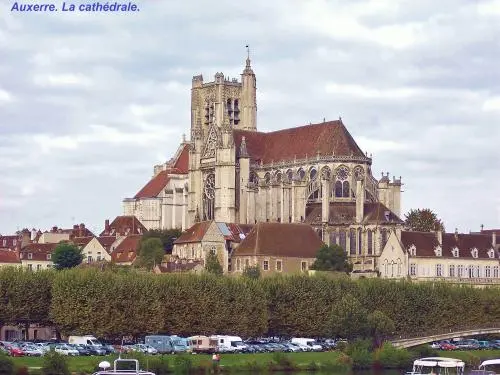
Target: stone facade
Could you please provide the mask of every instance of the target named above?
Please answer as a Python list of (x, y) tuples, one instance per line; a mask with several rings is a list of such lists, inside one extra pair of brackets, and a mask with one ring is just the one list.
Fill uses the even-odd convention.
[[(308, 223), (315, 228), (324, 242), (341, 244), (353, 259), (355, 272), (375, 272), (378, 257), (390, 234), (402, 230), (402, 223), (400, 219), (401, 179), (390, 179), (387, 172), (378, 181), (371, 172), (372, 158), (362, 151), (350, 134), (341, 119), (265, 133), (257, 131), (256, 77), (248, 57), (240, 80), (228, 78), (218, 72), (212, 82), (204, 82), (202, 75), (193, 76), (191, 94), (191, 139), (180, 146), (188, 155), (186, 168), (176, 168), (183, 172), (174, 178), (171, 172), (179, 163), (178, 155), (163, 168), (169, 171), (157, 182), (149, 181), (157, 188), (139, 192), (134, 199), (124, 201), (125, 213), (137, 216), (147, 228), (169, 228), (182, 226), (183, 231), (199, 221), (210, 221), (245, 224), (254, 224), (259, 222)], [(182, 214), (176, 210), (181, 206)], [(174, 194), (167, 198), (164, 194)]]
[(379, 268), (381, 277), (395, 279), (408, 278), (418, 281), (443, 281), (479, 285), (500, 284), (500, 258), (495, 234), (468, 234), (432, 232), (411, 232), (403, 231), (400, 235), (392, 234), (380, 255), (380, 263)]

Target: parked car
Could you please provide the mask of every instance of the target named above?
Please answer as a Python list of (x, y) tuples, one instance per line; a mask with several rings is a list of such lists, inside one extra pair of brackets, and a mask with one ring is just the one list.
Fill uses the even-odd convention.
[(15, 357), (25, 356), (24, 355), (24, 351), (16, 344), (11, 343), (7, 344), (5, 348), (9, 351), (9, 355)]
[(457, 346), (453, 344), (446, 342), (440, 344), (440, 349), (443, 350), (448, 350), (446, 351), (453, 350), (457, 350)]
[(30, 343), (24, 343), (20, 345), (20, 347), (26, 356), (41, 356), (44, 354), (41, 349), (34, 344)]
[(75, 349), (72, 348), (66, 344), (59, 344), (55, 346), (54, 350), (58, 353), (63, 355), (74, 356), (78, 356), (79, 354), (79, 352)]

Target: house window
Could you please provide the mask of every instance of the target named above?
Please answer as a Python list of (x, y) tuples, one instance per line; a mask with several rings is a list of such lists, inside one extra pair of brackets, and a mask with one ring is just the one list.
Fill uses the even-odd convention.
[(438, 277), (442, 277), (443, 275), (442, 268), (442, 264), (436, 264), (436, 276)]
[(458, 265), (457, 270), (457, 275), (460, 279), (461, 278), (464, 276), (464, 266), (462, 265)]
[(303, 271), (307, 271), (307, 263), (306, 261), (302, 261), (301, 264), (301, 270)]
[(486, 278), (490, 278), (491, 276), (491, 266), (487, 265), (488, 266), (485, 266), (484, 270), (485, 276)]
[(473, 265), (469, 265), (468, 270), (468, 272), (469, 278), (473, 278), (474, 276), (474, 267)]
[(339, 234), (339, 244), (343, 249), (345, 253), (347, 251), (346, 244), (346, 232), (342, 230), (341, 230)]
[(249, 259), (245, 259), (245, 268), (248, 268), (249, 266)]
[(31, 271), (33, 270), (33, 265), (32, 264), (28, 264), (28, 270)]
[(91, 263), (92, 261), (92, 256), (88, 256), (87, 261), (87, 263)]
[(402, 267), (402, 263), (401, 260), (398, 259), (397, 268), (397, 275), (400, 276), (401, 276)]
[(193, 246), (191, 249), (191, 258), (194, 258), (195, 256), (195, 251)]
[(47, 268), (51, 268), (53, 266), (49, 264), (48, 263)]
[(410, 275), (412, 276), (416, 276), (416, 273), (417, 267), (415, 263), (411, 263), (410, 266)]
[(476, 267), (475, 265), (475, 277), (481, 277), (481, 268), (478, 264)]
[(368, 255), (372, 255), (373, 253), (373, 234), (371, 230), (368, 230), (367, 237), (367, 249)]
[(28, 259), (32, 259), (32, 253), (28, 253)]
[(453, 277), (451, 278), (455, 277), (455, 266), (453, 265), (449, 265), (449, 277)]
[(493, 269), (493, 278), (499, 278), (499, 266), (494, 266)]
[(36, 270), (41, 270), (42, 266), (41, 264), (38, 264), (36, 268), (38, 269)]
[(282, 262), (281, 260), (277, 260), (276, 263), (276, 270), (281, 272), (282, 270)]
[(239, 258), (236, 260), (236, 267), (237, 271), (240, 271), (241, 269), (241, 262)]
[(98, 255), (97, 254), (96, 260), (97, 262), (101, 261), (101, 257)]
[(350, 255), (356, 255), (356, 233), (355, 229), (350, 229)]
[(263, 269), (264, 271), (268, 271), (269, 269), (269, 262), (268, 260), (264, 260), (263, 263)]

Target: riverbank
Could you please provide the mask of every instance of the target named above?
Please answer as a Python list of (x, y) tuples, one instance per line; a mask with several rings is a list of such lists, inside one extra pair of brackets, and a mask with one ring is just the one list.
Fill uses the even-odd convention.
[[(220, 372), (263, 372), (286, 371), (313, 371), (346, 372), (357, 366), (355, 362), (360, 360), (355, 355), (351, 357), (339, 351), (329, 352), (272, 353), (240, 354), (226, 354), (221, 356)], [(155, 371), (159, 375), (168, 372), (178, 373), (195, 372), (207, 372), (213, 369), (210, 355), (191, 355), (136, 356), (133, 356), (141, 361), (141, 368)], [(468, 367), (476, 367), (480, 361), (493, 358), (500, 358), (500, 350), (478, 350), (474, 351), (440, 351), (436, 353), (441, 356), (459, 358), (465, 361)], [(94, 372), (100, 362), (105, 360), (113, 363), (117, 355), (102, 357), (67, 357), (70, 372), (80, 374), (88, 374)], [(367, 357), (362, 361), (365, 368), (377, 367), (390, 368), (407, 368), (412, 364), (397, 361), (381, 363), (376, 353), (366, 353)], [(13, 359), (16, 368), (26, 367), (31, 374), (39, 373), (43, 363), (43, 357), (18, 357)], [(406, 358), (411, 361), (420, 356), (417, 352), (409, 352)]]

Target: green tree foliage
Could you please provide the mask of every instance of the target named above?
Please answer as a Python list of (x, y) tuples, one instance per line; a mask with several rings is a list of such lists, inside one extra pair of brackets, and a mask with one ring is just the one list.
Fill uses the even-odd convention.
[(83, 255), (81, 249), (70, 243), (62, 242), (57, 245), (52, 254), (52, 258), (51, 258), (55, 268), (59, 270), (68, 268), (72, 268), (77, 266), (81, 263), (83, 259)]
[(352, 266), (348, 261), (346, 252), (340, 246), (336, 245), (329, 246), (325, 244), (319, 249), (317, 253), (315, 262), (312, 264), (311, 269), (319, 271), (337, 271), (349, 273), (352, 271)]
[(53, 349), (44, 355), (43, 359), (43, 363), (41, 371), (43, 375), (70, 375), (69, 367), (68, 366), (68, 362), (65, 356), (56, 352)]
[(376, 347), (379, 347), (382, 343), (385, 337), (392, 334), (395, 329), (394, 321), (381, 311), (376, 310), (367, 315), (367, 327)]
[(3, 375), (13, 375), (14, 373), (14, 364), (12, 360), (5, 354), (2, 352), (0, 352), (0, 374)]
[(216, 275), (222, 275), (223, 273), (223, 269), (216, 254), (210, 251), (209, 251), (206, 257), (205, 262), (205, 270), (209, 273)]
[(164, 230), (157, 229), (153, 230), (150, 230), (143, 234), (142, 241), (145, 241), (151, 238), (157, 238), (161, 240), (165, 253), (170, 254), (172, 253), (173, 245), (174, 241), (181, 236), (182, 232), (180, 229), (172, 229)]
[(408, 230), (424, 232), (441, 231), (445, 230), (444, 224), (431, 209), (424, 208), (426, 209), (411, 209), (405, 216), (405, 226)]
[(350, 294), (346, 294), (342, 298), (339, 303), (335, 305), (330, 316), (331, 335), (337, 337), (352, 339), (362, 337), (366, 337), (367, 328), (367, 310), (362, 305), (359, 300)]
[(351, 339), (363, 338), (381, 342), (389, 336), (410, 335), (415, 333), (415, 326), (421, 334), (431, 334), (438, 330), (454, 331), (468, 328), (491, 326), (500, 323), (500, 295), (497, 288), (478, 289), (467, 286), (455, 286), (443, 283), (416, 283), (378, 279), (351, 280), (347, 277), (335, 278), (328, 274), (316, 276), (296, 275), (278, 275), (254, 279), (246, 277), (223, 277), (206, 272), (201, 274), (169, 274), (157, 275), (132, 269), (127, 272), (120, 272), (78, 267), (68, 270), (31, 272), (18, 268), (0, 268), (0, 321), (4, 324), (24, 325), (31, 324), (53, 324), (64, 334), (87, 334), (91, 332), (99, 337), (110, 339), (158, 333), (167, 333), (188, 336), (195, 334), (232, 334), (244, 337), (257, 337), (262, 335), (312, 337), (339, 336)]
[(260, 267), (257, 265), (255, 266), (250, 266), (245, 268), (242, 274), (245, 277), (252, 279), (259, 279), (261, 275)]
[(138, 256), (136, 261), (136, 265), (150, 270), (156, 265), (162, 264), (161, 263), (165, 254), (162, 242), (159, 238), (150, 238), (141, 241)]

